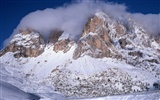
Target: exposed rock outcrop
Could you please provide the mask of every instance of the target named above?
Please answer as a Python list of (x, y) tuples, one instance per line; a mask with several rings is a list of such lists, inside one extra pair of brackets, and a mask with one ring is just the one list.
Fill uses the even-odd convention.
[(58, 52), (59, 51), (63, 51), (65, 53), (70, 50), (71, 46), (72, 47), (74, 43), (74, 41), (70, 40), (68, 36), (67, 38), (65, 37), (64, 39), (62, 35), (64, 31), (56, 29), (52, 31), (49, 38), (49, 44), (53, 45), (53, 51)]
[(111, 56), (111, 52), (104, 42), (103, 41), (98, 35), (92, 36), (93, 35), (88, 35), (86, 38), (86, 39), (79, 41), (78, 46), (75, 51), (73, 57), (75, 59), (79, 58), (81, 56), (84, 54), (84, 55), (86, 54), (93, 57), (98, 58), (105, 57), (109, 57)]
[[(108, 57), (114, 57), (118, 55), (120, 58), (120, 55), (119, 54), (114, 52), (115, 51), (110, 49), (114, 49), (114, 47), (111, 39), (110, 38), (109, 34), (108, 34), (110, 30), (108, 28), (108, 22), (102, 18), (99, 18), (99, 17), (95, 15), (93, 18), (89, 18), (89, 19), (85, 26), (83, 31), (82, 36), (78, 42), (78, 46), (75, 51), (73, 57), (75, 59), (79, 58), (80, 56), (87, 55), (97, 58)], [(120, 33), (118, 34), (122, 34), (123, 33), (120, 26), (118, 27), (117, 25), (118, 29), (117, 29)]]
[(73, 46), (74, 42), (68, 39), (63, 39), (65, 40), (61, 40), (55, 43), (54, 46), (53, 50), (56, 52), (61, 51), (63, 51), (65, 53), (70, 50), (71, 47)]
[(62, 35), (63, 31), (61, 30), (55, 29), (57, 30), (53, 30), (50, 35), (49, 40), (49, 44), (55, 44), (58, 40), (61, 35)]
[[(127, 41), (127, 39), (126, 38), (122, 38), (118, 40), (119, 43), (122, 49), (126, 49), (132, 50), (134, 46), (133, 45), (131, 42)], [(127, 48), (127, 44), (128, 45), (132, 46)]]
[(8, 52), (14, 52), (14, 56), (15, 58), (24, 57), (34, 57), (38, 56), (43, 53), (45, 45), (45, 42), (43, 37), (37, 32), (33, 31), (29, 29), (24, 30), (26, 31), (21, 31), (21, 33), (15, 35), (11, 41), (10, 41), (9, 45), (4, 48), (0, 53), (0, 57), (1, 56)]
[(89, 18), (83, 30), (82, 37), (89, 33), (90, 32), (95, 32), (97, 28), (101, 27), (103, 24), (103, 20), (99, 18), (96, 16), (92, 17), (94, 18)]

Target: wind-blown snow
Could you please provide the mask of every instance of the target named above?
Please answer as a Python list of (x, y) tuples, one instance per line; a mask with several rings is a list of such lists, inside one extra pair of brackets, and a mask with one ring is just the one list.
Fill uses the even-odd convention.
[(4, 42), (4, 43), (6, 46), (13, 36), (14, 35), (18, 33), (19, 29), (21, 29), (30, 28), (40, 32), (43, 37), (48, 38), (50, 34), (51, 31), (58, 28), (58, 29), (62, 29), (64, 31), (69, 34), (70, 39), (74, 39), (75, 40), (79, 38), (81, 36), (82, 30), (88, 18), (92, 16), (95, 12), (99, 11), (103, 11), (109, 15), (109, 16), (126, 23), (129, 17), (135, 20), (139, 23), (145, 28), (147, 29), (150, 34), (152, 34), (156, 35), (160, 33), (160, 29), (159, 27), (160, 19), (159, 21), (160, 15), (160, 14), (146, 14), (146, 15), (139, 13), (133, 13), (133, 14), (126, 11), (126, 8), (128, 8), (124, 5), (113, 3), (105, 2), (102, 0), (101, 1), (97, 0), (92, 0), (94, 1), (89, 0), (86, 3), (86, 0), (79, 0), (77, 1), (72, 3), (65, 6), (59, 7), (55, 9), (51, 8), (47, 8), (43, 10), (39, 10), (30, 13), (23, 18), (22, 19), (17, 27), (13, 32), (14, 33), (10, 36), (11, 37)]

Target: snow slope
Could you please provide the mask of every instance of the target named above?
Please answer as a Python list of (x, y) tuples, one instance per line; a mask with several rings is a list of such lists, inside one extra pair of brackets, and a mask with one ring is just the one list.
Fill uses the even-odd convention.
[(2, 81), (0, 81), (0, 99), (3, 100), (38, 100), (41, 98), (33, 94), (27, 93), (23, 91), (12, 85)]

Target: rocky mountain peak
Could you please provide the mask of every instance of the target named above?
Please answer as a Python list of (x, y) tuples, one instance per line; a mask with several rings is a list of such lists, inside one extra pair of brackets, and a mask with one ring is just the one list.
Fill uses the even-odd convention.
[[(89, 55), (93, 57), (99, 58), (106, 57), (115, 57), (121, 58), (121, 54), (120, 56), (116, 51), (115, 53), (114, 47), (112, 42), (112, 38), (113, 37), (109, 36), (109, 33), (115, 30), (117, 34), (124, 34), (124, 30), (125, 31), (122, 26), (118, 23), (112, 22), (114, 23), (111, 23), (111, 19), (105, 14), (101, 12), (94, 14), (93, 18), (89, 18), (83, 30), (82, 36), (79, 41), (78, 44), (78, 46), (75, 51), (74, 54), (73, 58), (76, 59), (82, 55)], [(112, 25), (110, 24), (114, 24), (114, 26)]]
[[(91, 18), (89, 18), (84, 27), (83, 31), (82, 36), (78, 42), (77, 47), (74, 53), (72, 58), (77, 59), (86, 55), (88, 55), (95, 58), (102, 58), (106, 57), (115, 59), (124, 60), (125, 62), (135, 66), (139, 66), (143, 63), (147, 64), (147, 66), (151, 66), (153, 62), (154, 63), (160, 64), (160, 60), (158, 60), (160, 56), (158, 52), (159, 52), (160, 45), (155, 41), (158, 41), (150, 37), (142, 27), (134, 21), (129, 19), (129, 21), (126, 25), (121, 22), (117, 20), (112, 19), (109, 17), (104, 13), (100, 12), (101, 13), (97, 13)], [(149, 57), (151, 57), (152, 54), (153, 59)], [(141, 59), (142, 60), (144, 61), (142, 63)]]
[(7, 52), (14, 52), (14, 56), (15, 58), (24, 57), (35, 57), (41, 54), (42, 53), (43, 53), (45, 45), (45, 42), (43, 37), (37, 32), (33, 31), (29, 29), (27, 29), (23, 31), (21, 29), (20, 33), (19, 33), (14, 36), (13, 37), (8, 46), (4, 48), (1, 52), (1, 56), (5, 54)]

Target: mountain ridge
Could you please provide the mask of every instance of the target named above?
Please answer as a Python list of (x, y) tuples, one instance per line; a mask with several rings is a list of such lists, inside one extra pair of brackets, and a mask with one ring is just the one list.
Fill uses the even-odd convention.
[[(128, 25), (125, 25), (119, 21), (113, 19), (106, 14), (102, 12), (97, 12), (93, 17), (89, 18), (85, 25), (80, 38), (78, 41), (70, 40), (68, 35), (62, 35), (65, 33), (63, 30), (57, 29), (51, 32), (48, 43), (44, 41), (46, 40), (38, 32), (28, 29), (17, 34), (13, 38), (8, 46), (2, 50), (0, 54), (2, 67), (8, 71), (8, 73), (3, 73), (3, 75), (13, 75), (17, 76), (16, 80), (20, 79), (24, 81), (19, 88), (26, 91), (39, 92), (46, 92), (49, 86), (49, 92), (57, 91), (64, 94), (69, 96), (86, 97), (94, 97), (110, 95), (123, 94), (151, 90), (154, 88), (152, 84), (160, 79), (160, 59), (159, 61), (160, 56), (159, 52), (160, 46), (154, 39), (147, 35), (146, 31), (132, 20), (129, 20)], [(16, 85), (18, 81), (12, 84)], [(31, 88), (27, 87), (31, 85)], [(14, 77), (11, 78), (15, 79)]]

